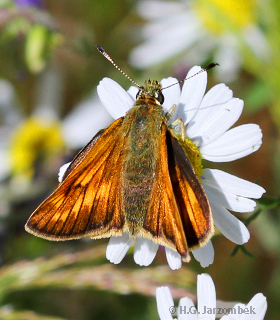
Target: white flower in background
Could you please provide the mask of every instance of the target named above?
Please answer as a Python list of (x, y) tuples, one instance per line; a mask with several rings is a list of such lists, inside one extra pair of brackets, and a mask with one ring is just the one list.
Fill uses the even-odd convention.
[[(8, 214), (10, 209), (10, 205), (7, 197), (7, 193), (5, 189), (5, 186), (1, 184), (2, 181), (7, 178), (10, 172), (11, 168), (10, 158), (9, 151), (9, 144), (8, 139), (11, 133), (11, 126), (18, 122), (20, 117), (15, 109), (15, 100), (14, 89), (12, 85), (8, 80), (0, 79), (0, 214), (1, 218)], [(3, 225), (1, 222), (0, 227), (0, 233), (2, 233)], [(0, 256), (0, 261), (2, 259)]]
[[(11, 181), (13, 188), (18, 190), (18, 192), (24, 192), (30, 188), (30, 184), (35, 174), (35, 164), (38, 157), (42, 157), (40, 163), (51, 163), (52, 159), (60, 155), (65, 145), (63, 139), (61, 131), (61, 123), (59, 118), (59, 114), (61, 109), (62, 80), (59, 68), (50, 67), (45, 69), (39, 78), (36, 90), (35, 105), (31, 115), (21, 114), (20, 118), (10, 126), (11, 132), (7, 140), (11, 167)], [(19, 106), (16, 111), (19, 113)]]
[[(230, 129), (240, 116), (243, 109), (243, 101), (233, 97), (232, 91), (223, 84), (216, 85), (205, 94), (207, 79), (207, 73), (203, 72), (185, 82), (181, 91), (179, 83), (163, 91), (165, 99), (163, 108), (166, 113), (174, 103), (177, 107), (172, 119), (182, 118), (186, 127), (186, 136), (196, 145), (203, 159), (215, 162), (225, 162), (237, 160), (258, 150), (262, 142), (262, 132), (258, 125), (254, 124), (243, 125)], [(245, 225), (227, 210), (238, 212), (252, 212), (257, 204), (249, 198), (259, 199), (265, 191), (262, 187), (219, 170), (213, 169), (203, 169), (201, 179), (203, 185), (213, 212), (214, 224), (228, 239), (237, 244), (241, 245), (247, 242), (250, 236), (249, 232)], [(138, 88), (132, 87), (127, 92), (114, 81), (108, 78), (104, 78), (97, 87), (100, 100), (111, 115), (116, 119), (124, 115), (133, 106)], [(116, 264), (121, 262), (135, 239), (131, 238), (126, 233), (119, 237), (111, 236), (107, 249), (106, 255), (107, 259)], [(134, 251), (134, 259), (137, 264), (147, 267), (154, 259), (159, 245), (147, 239), (137, 238)], [(205, 246), (192, 252), (195, 258), (204, 268), (214, 261), (214, 250), (210, 240)], [(182, 263), (180, 255), (175, 251), (165, 247), (167, 260), (172, 270), (180, 268)], [(177, 79), (170, 78), (160, 81), (163, 88), (178, 82)], [(193, 67), (187, 75), (189, 77), (199, 71), (201, 67)], [(68, 166), (64, 166), (60, 173), (61, 178)]]
[[(197, 276), (197, 309), (194, 304), (194, 303), (190, 298), (186, 297), (180, 299), (178, 307), (175, 306), (169, 287), (159, 287), (156, 291), (156, 297), (158, 313), (161, 320), (174, 320), (173, 316), (176, 316), (178, 320), (214, 320), (222, 316), (221, 320), (263, 320), (267, 309), (267, 301), (265, 296), (261, 293), (256, 294), (249, 302), (247, 305), (239, 303), (235, 304), (236, 303), (225, 303), (221, 301), (216, 301), (216, 295), (215, 286), (211, 277), (207, 274), (202, 274)], [(224, 308), (226, 304), (231, 307)], [(222, 314), (218, 311), (223, 311)]]
[(103, 106), (95, 93), (93, 93), (86, 99), (81, 102), (75, 107), (73, 111), (68, 114), (65, 118), (62, 123), (62, 129), (64, 140), (68, 148), (77, 149), (84, 147), (93, 137), (99, 130), (106, 127), (112, 123), (113, 119)]
[(7, 81), (3, 79), (0, 79), (0, 117), (1, 121), (0, 132), (0, 181), (5, 178), (10, 170), (10, 166), (8, 153), (7, 142), (7, 137), (10, 132), (9, 124), (12, 120), (13, 112), (12, 106), (14, 98), (14, 90), (11, 84)]
[[(29, 184), (34, 171), (34, 162), (39, 153), (43, 156), (47, 154), (53, 154), (60, 150), (64, 145), (62, 139), (57, 109), (59, 109), (57, 103), (60, 87), (56, 72), (52, 69), (47, 69), (42, 75), (39, 81), (42, 87), (38, 86), (36, 107), (31, 116), (25, 115), (16, 101), (16, 94), (12, 85), (5, 80), (1, 80), (0, 85), (0, 111), (2, 120), (0, 128), (0, 153), (1, 157), (0, 181), (6, 178), (11, 177), (12, 188), (13, 192), (24, 191)], [(8, 165), (3, 165), (4, 160)]]
[(144, 42), (131, 51), (130, 61), (133, 66), (140, 68), (148, 68), (152, 66), (163, 62), (176, 56), (182, 57), (182, 62), (188, 66), (197, 64), (201, 65), (208, 61), (212, 54), (214, 55), (213, 59), (221, 65), (215, 71), (219, 78), (228, 81), (234, 80), (238, 71), (241, 67), (243, 58), (242, 54), (249, 49), (249, 54), (259, 59), (264, 59), (268, 57), (269, 51), (268, 44), (263, 33), (257, 23), (256, 11), (257, 7), (256, 1), (241, 0), (219, 1), (205, 1), (183, 0), (179, 1), (147, 0), (138, 2), (137, 9), (139, 15), (148, 21), (141, 30), (141, 35), (144, 40)]
[(34, 173), (34, 162), (39, 154), (45, 158), (62, 155), (62, 151), (65, 146), (71, 149), (78, 149), (83, 147), (98, 131), (111, 123), (112, 119), (100, 102), (94, 93), (86, 99), (75, 106), (71, 112), (63, 119), (61, 119), (60, 112), (61, 109), (63, 80), (59, 69), (52, 66), (46, 69), (38, 81), (36, 106), (33, 111), (31, 116), (27, 116), (20, 112), (20, 108), (15, 103), (16, 99), (13, 86), (6, 80), (0, 80), (0, 114), (1, 118), (0, 131), (0, 181), (12, 175), (13, 183), (24, 190), (29, 184)]

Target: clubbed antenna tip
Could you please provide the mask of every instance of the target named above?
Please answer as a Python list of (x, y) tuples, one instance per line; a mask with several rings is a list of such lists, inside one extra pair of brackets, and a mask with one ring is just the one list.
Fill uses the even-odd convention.
[(207, 71), (217, 66), (219, 66), (219, 64), (215, 62), (214, 62), (212, 63), (211, 63), (204, 68), (203, 70)]
[(215, 62), (211, 63), (193, 75), (180, 81), (170, 85), (164, 88), (161, 89), (163, 90), (169, 88), (179, 83), (181, 83), (190, 79), (194, 77), (203, 72), (205, 72), (215, 67), (215, 66), (219, 66), (219, 64)]

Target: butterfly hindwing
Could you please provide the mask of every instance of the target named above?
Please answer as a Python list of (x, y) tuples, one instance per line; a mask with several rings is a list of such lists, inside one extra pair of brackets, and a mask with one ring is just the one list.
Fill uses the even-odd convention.
[(158, 166), (156, 172), (156, 176), (151, 195), (151, 200), (149, 208), (143, 227), (143, 236), (147, 238), (153, 238), (154, 241), (178, 251), (184, 261), (189, 261), (188, 249), (192, 250), (201, 247), (211, 237), (213, 230), (213, 224), (211, 210), (206, 195), (187, 155), (179, 141), (163, 123), (162, 128), (160, 159), (157, 160)]
[(173, 135), (171, 130), (167, 130), (167, 139), (169, 168), (169, 172), (171, 179), (173, 189), (180, 212), (184, 230), (187, 238), (188, 246), (191, 249), (195, 249), (200, 247), (208, 241), (212, 235), (214, 227), (211, 210), (206, 194), (183, 147), (177, 138)]
[(188, 260), (188, 247), (178, 206), (174, 194), (169, 174), (166, 135), (167, 129), (165, 123), (162, 124), (159, 158), (157, 160), (157, 165), (154, 182), (150, 198), (150, 203), (143, 227), (143, 236), (147, 238), (151, 238), (156, 242), (160, 244), (171, 248), (178, 251), (184, 259)]

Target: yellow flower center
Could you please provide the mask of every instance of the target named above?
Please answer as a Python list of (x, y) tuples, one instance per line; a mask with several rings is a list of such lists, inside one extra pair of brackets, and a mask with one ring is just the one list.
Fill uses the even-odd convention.
[(199, 179), (201, 178), (203, 169), (202, 162), (202, 158), (199, 150), (195, 144), (195, 143), (190, 140), (187, 137), (182, 144), (182, 145), (184, 149), (187, 154), (190, 161), (195, 171), (195, 172)]
[(15, 131), (11, 143), (11, 150), (10, 148), (11, 155), (12, 173), (15, 175), (23, 175), (27, 178), (32, 178), (34, 171), (34, 164), (36, 160), (42, 158), (42, 160), (58, 155), (64, 146), (60, 126), (58, 122), (54, 121), (50, 123), (46, 124), (36, 117), (31, 117), (22, 123)]
[(203, 23), (207, 30), (208, 30), (216, 35), (219, 35), (226, 31), (237, 31), (252, 23), (254, 23), (256, 20), (255, 4), (256, 0), (197, 0), (193, 2), (193, 8), (197, 14), (199, 18)]

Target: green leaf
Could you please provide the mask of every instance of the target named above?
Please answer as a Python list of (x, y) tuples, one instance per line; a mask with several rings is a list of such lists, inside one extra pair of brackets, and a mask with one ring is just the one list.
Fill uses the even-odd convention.
[(38, 24), (34, 24), (30, 29), (27, 34), (26, 38), (25, 51), (25, 59), (28, 67), (31, 72), (36, 73), (42, 71), (45, 67), (48, 59), (53, 49), (60, 41), (60, 35), (54, 31), (50, 30), (46, 27), (42, 25)]

